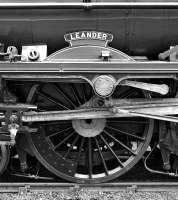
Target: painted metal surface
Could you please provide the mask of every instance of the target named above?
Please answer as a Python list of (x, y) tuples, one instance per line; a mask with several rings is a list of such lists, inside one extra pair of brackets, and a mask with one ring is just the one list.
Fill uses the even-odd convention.
[(117, 73), (137, 74), (141, 74), (139, 73), (146, 74), (148, 73), (153, 74), (160, 74), (177, 73), (178, 71), (178, 64), (175, 62), (171, 63), (167, 62), (131, 62), (133, 63), (127, 62), (102, 62), (104, 61), (98, 62), (69, 62), (65, 61), (67, 62), (57, 62), (53, 63), (49, 62), (37, 62), (33, 63), (29, 62), (25, 63), (0, 63), (0, 72), (3, 73), (7, 73), (9, 72), (19, 74), (25, 72), (33, 73), (37, 72), (52, 73), (58, 73), (55, 75), (62, 75), (63, 73), (78, 72), (84, 73), (95, 72), (93, 73), (100, 72), (108, 72), (112, 73), (119, 72)]
[(22, 45), (34, 43), (46, 43), (48, 46), (48, 54), (54, 53), (56, 51), (67, 46), (67, 44), (64, 40), (64, 35), (67, 33), (83, 30), (88, 30), (109, 32), (113, 34), (114, 38), (111, 46), (124, 52), (130, 55), (145, 55), (153, 59), (157, 59), (157, 54), (178, 43), (178, 33), (177, 29), (178, 17), (176, 5), (176, 2), (168, 4), (172, 5), (172, 9), (165, 8), (149, 9), (151, 8), (134, 9), (115, 7), (115, 9), (110, 10), (107, 6), (103, 9), (94, 9), (88, 10), (80, 8), (76, 9), (61, 9), (54, 5), (52, 10), (48, 4), (42, 9), (38, 9), (38, 5), (34, 8), (28, 7), (22, 9), (15, 7), (12, 9), (0, 5), (0, 41), (5, 43), (5, 47), (12, 45), (17, 46), (20, 51)]

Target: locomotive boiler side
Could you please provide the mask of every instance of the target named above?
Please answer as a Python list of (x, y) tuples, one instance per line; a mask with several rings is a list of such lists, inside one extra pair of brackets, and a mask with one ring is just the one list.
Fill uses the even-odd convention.
[[(66, 33), (85, 30), (95, 30), (112, 33), (114, 37), (111, 46), (124, 52), (129, 55), (136, 56), (148, 56), (152, 59), (157, 59), (157, 54), (169, 48), (169, 47), (177, 44), (177, 12), (176, 5), (170, 8), (165, 6), (159, 7), (157, 6), (149, 8), (145, 2), (141, 3), (146, 6), (141, 7), (137, 6), (129, 7), (130, 6), (110, 7), (108, 6), (102, 7), (102, 2), (96, 7), (89, 9), (83, 5), (83, 8), (81, 1), (65, 1), (67, 5), (62, 9), (56, 4), (51, 9), (50, 4), (41, 9), (40, 6), (35, 6), (35, 2), (30, 4), (33, 5), (28, 7), (28, 1), (14, 1), (9, 3), (9, 8), (5, 6), (1, 7), (1, 11), (0, 26), (1, 30), (0, 37), (0, 41), (5, 44), (6, 47), (12, 45), (17, 46), (19, 50), (25, 44), (38, 43), (42, 43), (44, 42), (48, 44), (48, 53), (50, 54), (62, 48), (67, 47), (63, 37)], [(17, 4), (14, 9), (10, 8), (12, 4)], [(60, 5), (64, 1), (58, 1)], [(101, 10), (99, 6), (101, 3)]]

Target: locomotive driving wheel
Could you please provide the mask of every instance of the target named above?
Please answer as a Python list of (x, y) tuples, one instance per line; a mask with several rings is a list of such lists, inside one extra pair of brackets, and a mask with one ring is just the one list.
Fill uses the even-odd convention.
[[(88, 119), (62, 121), (42, 122), (34, 123), (30, 126), (38, 127), (38, 133), (32, 133), (28, 135), (29, 142), (38, 160), (50, 171), (54, 174), (70, 181), (81, 183), (99, 183), (111, 180), (123, 174), (134, 166), (143, 155), (147, 148), (151, 138), (153, 129), (153, 121), (154, 120), (136, 117), (128, 118)], [(92, 99), (95, 96), (92, 88), (89, 84), (85, 83), (43, 83), (45, 84), (33, 86), (28, 97), (28, 101), (38, 106), (39, 111), (70, 110), (79, 109)], [(123, 86), (118, 86), (111, 98), (149, 98), (149, 95), (143, 91)]]

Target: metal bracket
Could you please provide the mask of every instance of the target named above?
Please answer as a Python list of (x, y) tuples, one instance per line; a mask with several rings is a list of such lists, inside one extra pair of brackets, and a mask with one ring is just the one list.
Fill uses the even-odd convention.
[(83, 0), (83, 3), (90, 3), (92, 1), (90, 0)]
[(46, 44), (34, 45), (36, 44), (32, 45), (34, 44), (30, 45), (26, 45), (22, 46), (22, 54), (21, 61), (26, 62), (32, 62), (37, 61), (39, 62), (44, 60), (45, 58), (46, 60), (47, 54), (47, 46)]
[(73, 185), (68, 189), (71, 190), (73, 192), (77, 192), (81, 190), (81, 189), (80, 185), (75, 184)]
[(128, 186), (126, 189), (127, 192), (129, 192), (133, 193), (137, 192), (137, 187), (138, 189), (137, 185), (130, 185), (132, 186)]
[(170, 49), (164, 52), (159, 54), (158, 57), (160, 60), (164, 60), (169, 57), (169, 60), (173, 62), (174, 62), (178, 61), (177, 59), (178, 51), (178, 45), (174, 46), (171, 46)]
[(1, 50), (0, 55), (0, 60), (13, 62), (20, 61), (21, 57), (22, 56), (18, 54), (18, 49), (14, 46), (8, 46), (7, 51), (8, 52), (2, 52)]
[(23, 187), (19, 187), (18, 194), (18, 195), (23, 196), (21, 195), (26, 195), (29, 191), (30, 193), (30, 185), (26, 185)]
[[(0, 145), (6, 145), (13, 146), (15, 143), (15, 138), (17, 133), (14, 134), (16, 135), (13, 135), (12, 131), (8, 130), (10, 131), (6, 130), (7, 129), (5, 125), (5, 127), (1, 127), (0, 130)], [(18, 131), (18, 133), (36, 133), (38, 129), (36, 128), (30, 128), (27, 126), (20, 126), (17, 131)]]
[(101, 57), (103, 61), (109, 61), (109, 58), (111, 58), (111, 52), (107, 50), (103, 51), (101, 51), (101, 53), (100, 57)]

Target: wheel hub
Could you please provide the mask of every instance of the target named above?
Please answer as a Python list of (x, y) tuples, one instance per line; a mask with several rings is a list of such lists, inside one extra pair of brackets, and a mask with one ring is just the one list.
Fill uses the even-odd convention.
[(98, 135), (102, 132), (105, 127), (106, 121), (106, 119), (82, 119), (80, 120), (74, 120), (72, 121), (72, 125), (75, 131), (80, 135), (84, 137), (94, 137)]

